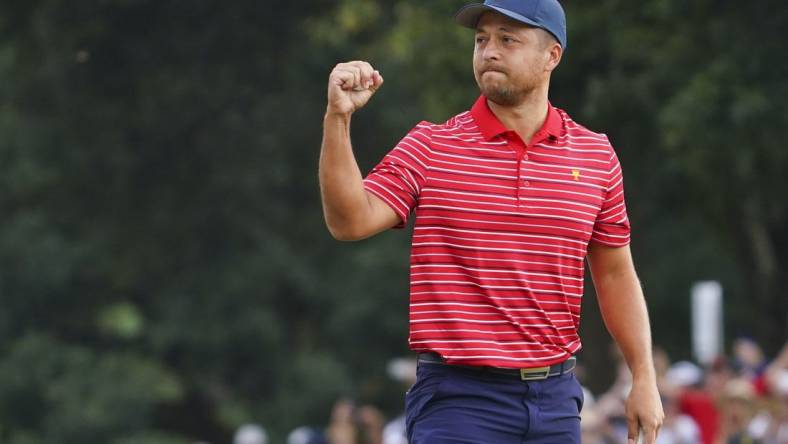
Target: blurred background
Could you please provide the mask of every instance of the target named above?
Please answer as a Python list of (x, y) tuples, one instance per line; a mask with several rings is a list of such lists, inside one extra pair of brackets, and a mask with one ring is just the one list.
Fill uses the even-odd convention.
[[(420, 119), (441, 122), (470, 107), (478, 94), (471, 68), (473, 34), (452, 21), (461, 0), (304, 0), (291, 2), (182, 0), (3, 0), (0, 4), (0, 443), (340, 443), (383, 442), (382, 427), (400, 415), (409, 378), (407, 327), (409, 231), (392, 231), (353, 245), (334, 241), (323, 225), (316, 173), (328, 74), (339, 61), (369, 60), (384, 76), (387, 84), (353, 120), (353, 141), (359, 163), (365, 173)], [(751, 435), (755, 442), (788, 442), (785, 344), (788, 335), (788, 11), (783, 0), (730, 1), (726, 0), (567, 1), (569, 48), (553, 78), (551, 101), (591, 129), (609, 134), (624, 167), (636, 265), (647, 295), (667, 410), (693, 419), (682, 427), (697, 440), (664, 442), (724, 442)], [(588, 390), (583, 424), (588, 443), (613, 443), (620, 438), (620, 401), (628, 383), (599, 316), (592, 285), (588, 282), (582, 329), (581, 377)], [(692, 288), (699, 281), (715, 281), (711, 306), (712, 356), (702, 357), (693, 346)]]

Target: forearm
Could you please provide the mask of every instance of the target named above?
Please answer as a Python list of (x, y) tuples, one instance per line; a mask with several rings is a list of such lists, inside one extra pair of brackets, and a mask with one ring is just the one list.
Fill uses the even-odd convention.
[(324, 131), (319, 164), (319, 179), (325, 220), (329, 230), (338, 240), (352, 237), (353, 228), (359, 220), (363, 220), (365, 213), (369, 207), (368, 197), (363, 185), (363, 178), (353, 153), (350, 136), (350, 114), (337, 114), (327, 113), (324, 119)]
[(589, 247), (587, 256), (596, 291), (601, 313), (606, 326), (618, 345), (632, 374), (632, 386), (626, 401), (625, 408), (627, 418), (628, 442), (635, 444), (642, 429), (645, 442), (651, 444), (655, 442), (658, 431), (664, 420), (664, 415), (658, 390), (652, 354), (651, 335), (647, 309), (641, 286), (636, 274), (629, 246), (611, 247), (592, 242)]
[(650, 324), (644, 297), (640, 283), (633, 269), (629, 269), (595, 279), (595, 286), (602, 316), (608, 330), (615, 340), (622, 352), (635, 380), (643, 378), (650, 380), (655, 378), (652, 351)]

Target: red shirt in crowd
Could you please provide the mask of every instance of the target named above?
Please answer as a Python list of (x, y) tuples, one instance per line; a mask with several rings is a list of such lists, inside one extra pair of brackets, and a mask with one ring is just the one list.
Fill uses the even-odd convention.
[(699, 428), (701, 436), (701, 440), (703, 444), (716, 444), (720, 426), (720, 415), (712, 397), (707, 393), (701, 390), (689, 389), (682, 392), (679, 398), (680, 411), (685, 414), (693, 418)]

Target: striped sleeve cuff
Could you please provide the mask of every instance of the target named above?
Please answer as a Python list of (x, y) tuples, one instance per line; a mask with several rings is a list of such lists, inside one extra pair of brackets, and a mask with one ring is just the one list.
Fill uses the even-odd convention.
[(404, 228), (407, 222), (410, 211), (408, 205), (401, 201), (397, 196), (393, 194), (386, 188), (377, 183), (372, 177), (364, 178), (364, 188), (387, 204), (388, 206), (392, 208), (399, 217), (401, 221), (392, 228), (399, 229)]

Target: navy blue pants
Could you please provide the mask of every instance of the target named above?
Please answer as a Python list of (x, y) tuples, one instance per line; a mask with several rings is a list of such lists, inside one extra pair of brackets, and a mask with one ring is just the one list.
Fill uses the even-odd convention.
[(572, 372), (538, 381), (522, 381), (510, 376), (436, 363), (420, 363), (417, 372), (417, 381), (406, 395), (406, 421), (409, 444), (475, 443), (510, 444), (567, 444), (580, 443), (580, 412), (583, 401), (582, 388)]

